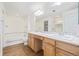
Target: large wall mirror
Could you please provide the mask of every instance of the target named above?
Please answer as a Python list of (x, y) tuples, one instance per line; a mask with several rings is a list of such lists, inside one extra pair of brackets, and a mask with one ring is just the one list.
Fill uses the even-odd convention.
[[(79, 17), (78, 19), (79, 14), (78, 16), (79, 10), (79, 3), (77, 2), (65, 2), (60, 5), (56, 7), (50, 7), (49, 5), (50, 9), (46, 11), (49, 13), (44, 14), (39, 17), (37, 17), (36, 24), (36, 31), (45, 32), (53, 32), (62, 33), (66, 33), (70, 34), (79, 35)], [(52, 10), (55, 10), (53, 13)], [(48, 9), (47, 6), (46, 8)]]

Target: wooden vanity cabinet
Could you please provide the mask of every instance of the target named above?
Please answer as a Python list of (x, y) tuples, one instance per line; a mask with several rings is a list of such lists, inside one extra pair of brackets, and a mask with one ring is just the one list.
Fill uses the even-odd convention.
[(48, 37), (43, 37), (38, 35), (32, 34), (29, 33), (29, 38), (28, 45), (31, 49), (32, 48), (33, 51), (37, 52), (43, 49), (44, 55), (45, 56), (79, 56), (79, 46), (78, 46), (64, 42), (53, 39), (47, 38)]
[[(44, 56), (55, 56), (55, 47), (54, 44), (55, 46), (55, 41), (52, 40), (48, 38), (45, 38), (43, 42), (43, 46)], [(53, 45), (52, 46), (52, 44), (53, 44)]]
[(45, 37), (43, 41), (43, 45), (44, 55), (47, 56), (56, 56), (54, 55), (59, 56), (78, 56), (79, 54), (79, 47), (75, 46), (74, 45), (63, 42), (54, 40), (52, 39), (46, 38)]
[(28, 45), (34, 52), (38, 52), (38, 51), (42, 50), (42, 43), (43, 37), (38, 36), (33, 34), (29, 34), (29, 38)]

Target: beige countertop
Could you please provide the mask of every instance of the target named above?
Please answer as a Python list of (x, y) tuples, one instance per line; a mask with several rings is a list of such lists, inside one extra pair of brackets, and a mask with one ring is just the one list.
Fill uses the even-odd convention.
[(42, 32), (28, 32), (34, 34), (45, 37), (52, 39), (55, 39), (56, 40), (65, 42), (71, 44), (78, 46), (79, 46), (79, 37), (71, 35), (65, 34), (60, 34), (53, 32), (54, 33)]

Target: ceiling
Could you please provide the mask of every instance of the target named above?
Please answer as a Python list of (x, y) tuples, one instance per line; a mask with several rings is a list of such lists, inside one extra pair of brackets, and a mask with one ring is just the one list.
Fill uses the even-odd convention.
[[(78, 6), (77, 2), (64, 2), (60, 5), (58, 6), (51, 6), (55, 3), (53, 2), (5, 2), (3, 3), (6, 10), (6, 13), (9, 15), (24, 16), (27, 16), (31, 14), (34, 14), (34, 12), (40, 9), (41, 10), (45, 13), (44, 14), (40, 16), (45, 16), (49, 15), (63, 12), (70, 9), (75, 8)], [(53, 12), (54, 11), (56, 12)]]

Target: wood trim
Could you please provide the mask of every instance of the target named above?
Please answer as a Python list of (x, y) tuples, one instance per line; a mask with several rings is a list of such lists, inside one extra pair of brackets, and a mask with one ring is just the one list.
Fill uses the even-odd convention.
[(45, 42), (51, 45), (55, 46), (56, 45), (55, 40), (47, 38), (44, 38), (43, 42)]
[(32, 36), (37, 39), (43, 40), (43, 37), (42, 36), (34, 35)]
[(56, 47), (69, 52), (75, 55), (79, 55), (79, 47), (78, 47), (71, 45), (61, 42), (56, 41)]
[(56, 48), (56, 56), (75, 56), (71, 53), (66, 51), (59, 48)]

